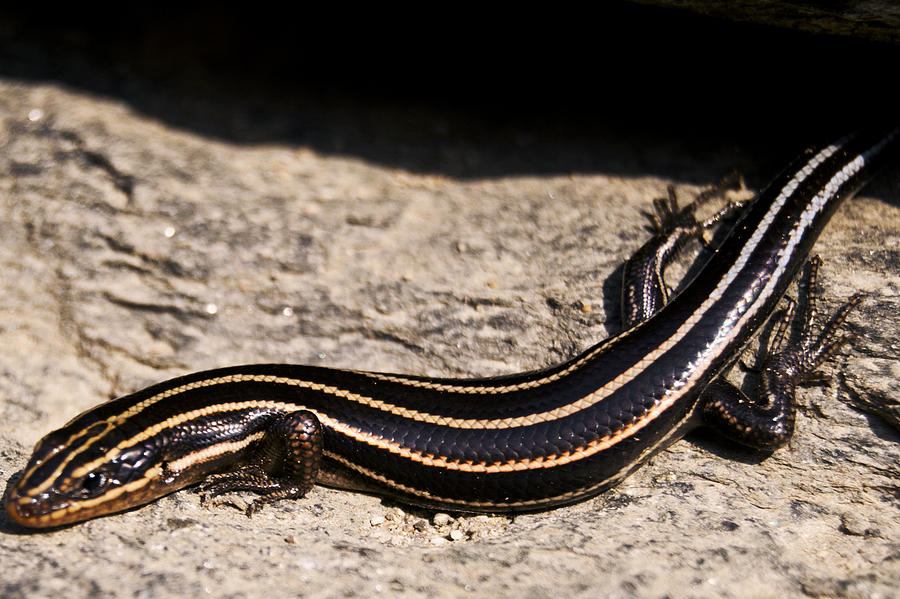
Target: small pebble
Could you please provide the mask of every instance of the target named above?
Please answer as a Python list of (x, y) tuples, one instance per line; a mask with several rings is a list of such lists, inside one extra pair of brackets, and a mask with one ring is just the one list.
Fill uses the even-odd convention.
[(436, 526), (443, 526), (449, 524), (451, 519), (449, 514), (443, 513), (436, 513), (433, 518), (433, 524)]
[(850, 513), (846, 513), (841, 516), (841, 522), (839, 529), (842, 533), (853, 536), (865, 536), (867, 533), (867, 522), (854, 514)]
[(378, 526), (382, 524), (386, 521), (385, 517), (381, 515), (376, 515), (370, 519), (370, 525), (373, 526)]
[(449, 535), (450, 541), (458, 541), (464, 539), (465, 535), (461, 530), (455, 529), (450, 531)]

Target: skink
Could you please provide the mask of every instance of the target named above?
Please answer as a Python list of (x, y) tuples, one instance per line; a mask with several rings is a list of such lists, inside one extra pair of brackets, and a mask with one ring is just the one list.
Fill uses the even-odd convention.
[(463, 380), (273, 364), (239, 366), (189, 374), (107, 402), (80, 415), (39, 442), (18, 481), (11, 485), (5, 504), (10, 519), (29, 528), (59, 526), (131, 508), (201, 481), (210, 496), (243, 489), (259, 493), (247, 512), (277, 500), (300, 497), (316, 482), (391, 496), (410, 503), (460, 511), (504, 512), (542, 509), (588, 498), (615, 484), (652, 456), (697, 426), (713, 426), (736, 441), (768, 451), (784, 444), (793, 433), (795, 389), (844, 341), (839, 329), (855, 297), (822, 326), (816, 323), (815, 297), (811, 290), (798, 334), (784, 342), (793, 309), (779, 319), (760, 377), (760, 399), (750, 400), (722, 377), (774, 312), (824, 226), (842, 201), (860, 188), (878, 165), (899, 146), (900, 129), (883, 133), (862, 131), (803, 154), (748, 205), (741, 207), (739, 220), (699, 273), (674, 298), (668, 299), (662, 270), (685, 239), (701, 236), (706, 224), (696, 222), (692, 205), (679, 210), (674, 202), (657, 204), (656, 235), (626, 264), (623, 299), (626, 330), (561, 364), (546, 369), (500, 377)]

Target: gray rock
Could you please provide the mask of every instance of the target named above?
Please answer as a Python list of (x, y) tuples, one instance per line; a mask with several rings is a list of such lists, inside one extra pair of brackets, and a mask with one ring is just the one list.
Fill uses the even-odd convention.
[(896, 44), (900, 42), (900, 6), (889, 0), (846, 0), (839, 2), (796, 2), (777, 0), (741, 0), (725, 2), (711, 2), (707, 0), (635, 0), (639, 4), (648, 4), (690, 11), (703, 15), (736, 22), (759, 24), (817, 34), (849, 37)]

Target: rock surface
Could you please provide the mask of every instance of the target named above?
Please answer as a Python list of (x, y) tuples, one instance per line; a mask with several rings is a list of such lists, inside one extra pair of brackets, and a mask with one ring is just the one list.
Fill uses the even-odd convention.
[[(16, 477), (38, 438), (103, 400), (185, 372), (245, 362), (292, 362), (435, 375), (490, 375), (545, 366), (618, 331), (618, 267), (646, 238), (644, 210), (672, 182), (685, 199), (736, 166), (758, 187), (798, 148), (743, 150), (725, 135), (696, 141), (615, 133), (543, 139), (515, 129), (479, 144), (457, 134), (464, 125), (443, 113), (379, 115), (351, 106), (319, 108), (320, 144), (296, 143), (283, 139), (241, 143), (174, 124), (123, 100), (27, 79), (0, 78), (0, 282), (0, 480)], [(858, 289), (870, 294), (848, 324), (858, 337), (823, 369), (831, 381), (803, 388), (796, 435), (790, 445), (766, 458), (701, 433), (675, 444), (616, 488), (592, 500), (543, 513), (506, 517), (431, 513), (351, 492), (317, 488), (303, 499), (269, 506), (250, 519), (228, 504), (202, 509), (197, 493), (184, 490), (137, 510), (48, 533), (30, 534), (0, 516), (0, 596), (294, 596), (741, 597), (891, 597), (900, 585), (900, 434), (897, 429), (900, 311), (900, 174), (886, 173), (838, 213), (819, 242), (823, 306), (831, 311)], [(246, 131), (256, 122), (250, 117), (235, 126)]]
[(777, 0), (738, 0), (725, 3), (702, 0), (634, 0), (642, 4), (650, 4), (682, 10), (689, 10), (703, 15), (735, 21), (766, 24), (771, 26), (815, 33), (866, 39), (895, 44), (900, 43), (900, 6), (889, 0), (847, 0), (837, 3), (806, 3)]

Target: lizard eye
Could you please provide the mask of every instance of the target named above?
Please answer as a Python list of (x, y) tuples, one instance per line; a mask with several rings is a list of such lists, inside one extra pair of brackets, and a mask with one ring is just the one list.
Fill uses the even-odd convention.
[(111, 479), (102, 472), (92, 472), (85, 476), (81, 484), (81, 491), (84, 496), (90, 497), (95, 496), (103, 492), (108, 486)]

